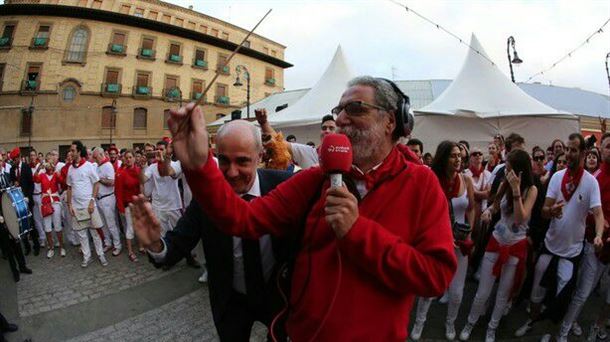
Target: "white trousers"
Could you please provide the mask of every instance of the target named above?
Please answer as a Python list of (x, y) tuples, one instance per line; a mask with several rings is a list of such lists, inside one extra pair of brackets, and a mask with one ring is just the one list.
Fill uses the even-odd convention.
[(126, 207), (125, 210), (125, 214), (123, 215), (122, 216), (125, 229), (125, 237), (130, 240), (134, 239), (134, 235), (133, 222), (131, 215), (130, 207)]
[(582, 258), (577, 281), (576, 289), (561, 325), (560, 336), (567, 336), (573, 323), (578, 317), (586, 300), (587, 300), (593, 289), (599, 281), (607, 268), (604, 264), (601, 263), (595, 254), (595, 250), (593, 245), (585, 241), (583, 260)]
[[(454, 250), (456, 254), (458, 264), (456, 272), (450, 284), (448, 291), (449, 300), (448, 303), (448, 308), (446, 322), (453, 325), (457, 317), (462, 300), (463, 292), (468, 265), (468, 257), (462, 254), (459, 248), (455, 248)], [(416, 315), (416, 323), (422, 325), (425, 323), (430, 306), (433, 298), (426, 298), (420, 297), (418, 300)]]
[(83, 252), (83, 256), (85, 260), (89, 260), (91, 257), (91, 251), (89, 243), (89, 233), (93, 240), (96, 253), (100, 258), (104, 254), (102, 240), (98, 232), (93, 228), (86, 228), (84, 229), (75, 231), (79, 239), (81, 246), (81, 251)]
[(76, 244), (78, 240), (75, 235), (72, 229), (72, 217), (67, 205), (66, 198), (66, 192), (64, 192), (61, 197), (62, 209), (63, 234), (64, 238), (71, 242), (72, 244)]
[[(488, 301), (497, 277), (493, 275), (493, 268), (499, 256), (497, 252), (485, 252), (481, 265), (480, 279), (476, 294), (468, 318), (468, 322), (474, 326), (481, 315), (485, 314), (487, 299)], [(509, 299), (514, 283), (515, 274), (519, 259), (510, 255), (508, 259), (502, 267), (494, 308), (488, 326), (491, 329), (497, 329), (499, 323)]]
[(33, 195), (34, 206), (33, 207), (33, 218), (35, 227), (38, 232), (41, 245), (45, 241), (46, 241), (44, 228), (43, 219), (41, 212), (41, 196), (40, 194), (38, 195)]
[(165, 237), (166, 232), (173, 230), (176, 225), (182, 214), (181, 210), (177, 209), (173, 210), (161, 210), (153, 209), (154, 212), (160, 223), (161, 227), (161, 237)]
[(53, 228), (57, 233), (62, 231), (61, 217), (62, 213), (62, 206), (60, 202), (55, 202), (52, 204), (53, 208), (53, 214), (43, 217), (44, 227), (45, 233), (49, 233), (53, 231)]
[[(546, 289), (540, 286), (540, 283), (545, 272), (546, 271), (553, 256), (548, 254), (541, 254), (536, 264), (532, 291), (530, 301), (536, 304), (542, 303), (546, 294)], [(557, 292), (555, 295), (559, 294), (572, 277), (573, 265), (571, 261), (561, 258), (558, 263), (557, 278)]]
[(121, 245), (120, 234), (118, 226), (116, 220), (116, 199), (114, 195), (110, 195), (101, 199), (97, 201), (97, 205), (99, 209), (105, 224), (103, 230), (104, 231), (105, 243), (106, 246), (113, 246), (117, 249), (121, 249)]

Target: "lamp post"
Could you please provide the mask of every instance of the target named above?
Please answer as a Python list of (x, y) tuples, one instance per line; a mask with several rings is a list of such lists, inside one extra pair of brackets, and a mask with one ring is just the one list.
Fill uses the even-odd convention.
[(116, 115), (118, 111), (117, 108), (117, 104), (116, 99), (113, 99), (111, 107), (110, 129), (110, 145), (112, 145), (113, 141), (113, 132), (116, 122)]
[[(515, 81), (513, 69), (513, 64), (519, 65), (523, 62), (518, 56), (517, 52), (515, 49), (515, 40), (513, 36), (510, 36), (507, 41), (507, 55), (509, 64), (511, 79), (514, 84), (516, 82)], [(514, 56), (511, 60), (510, 50), (512, 46), (513, 56)]]
[(239, 64), (236, 68), (236, 73), (237, 75), (235, 83), (233, 85), (237, 87), (239, 87), (243, 85), (240, 80), (240, 74), (243, 68), (244, 72), (244, 77), (246, 80), (247, 90), (246, 88), (247, 93), (247, 97), (246, 101), (247, 107), (247, 119), (251, 118), (250, 117), (250, 75), (248, 69), (244, 66)]
[(605, 61), (605, 67), (608, 80), (609, 90), (610, 93), (610, 72), (609, 68), (610, 52), (608, 53), (607, 53)]
[(34, 109), (34, 95), (32, 95), (30, 103), (31, 104), (27, 107), (23, 107), (22, 110), (21, 108), (22, 114), (27, 115), (28, 119), (29, 126), (28, 135), (28, 149), (31, 150), (31, 143), (32, 135), (33, 123), (32, 116)]

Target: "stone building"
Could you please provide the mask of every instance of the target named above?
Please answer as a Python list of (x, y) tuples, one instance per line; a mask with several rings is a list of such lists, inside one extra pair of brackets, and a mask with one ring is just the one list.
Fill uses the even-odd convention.
[[(284, 61), (285, 46), (254, 33), (226, 68), (221, 67), (231, 53), (244, 38), (248, 30), (186, 8), (155, 0), (6, 0), (0, 9), (0, 146), (9, 149), (18, 145), (25, 151), (30, 144), (41, 152), (56, 149), (65, 152), (73, 139), (81, 139), (88, 146), (106, 146), (112, 142), (121, 147), (130, 147), (147, 142), (156, 142), (160, 137), (169, 135), (166, 123), (168, 109), (198, 98), (216, 72), (221, 73), (205, 97), (204, 113), (209, 122), (246, 105), (246, 79), (249, 74), (251, 103), (283, 89), (283, 69), (292, 65)], [(243, 86), (235, 86), (238, 76)]]

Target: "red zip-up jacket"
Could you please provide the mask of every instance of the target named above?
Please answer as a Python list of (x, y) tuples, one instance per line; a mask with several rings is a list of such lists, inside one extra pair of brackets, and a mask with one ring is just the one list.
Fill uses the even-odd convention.
[(115, 195), (119, 212), (124, 213), (126, 208), (132, 201), (132, 197), (140, 194), (140, 182), (139, 180), (140, 168), (134, 165), (133, 167), (129, 168), (125, 166), (121, 167), (115, 177)]
[[(225, 233), (255, 239), (264, 234), (282, 235), (305, 226), (300, 250), (295, 263), (290, 298), (292, 309), (287, 320), (287, 330), (292, 341), (309, 341), (319, 328), (315, 341), (402, 341), (406, 340), (409, 317), (415, 296), (432, 297), (440, 295), (448, 288), (457, 266), (449, 220), (447, 201), (436, 177), (429, 168), (409, 162), (406, 148), (395, 147), (378, 170), (375, 182), (359, 205), (359, 216), (349, 232), (340, 240), (326, 222), (324, 213), (325, 199), (324, 194), (329, 185), (326, 175), (317, 166), (296, 174), (267, 195), (248, 203), (236, 195), (221, 173), (210, 155), (205, 166), (197, 170), (184, 170), (194, 196), (204, 211)], [(304, 296), (299, 302), (294, 303), (301, 292)]]

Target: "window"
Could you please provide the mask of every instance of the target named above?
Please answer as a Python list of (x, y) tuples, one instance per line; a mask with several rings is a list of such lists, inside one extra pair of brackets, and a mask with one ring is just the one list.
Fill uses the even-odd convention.
[(139, 73), (137, 74), (137, 78), (136, 85), (139, 87), (147, 87), (148, 85), (149, 75), (144, 73)]
[(121, 86), (119, 80), (119, 70), (113, 69), (107, 69), (106, 72), (105, 79), (105, 83), (103, 91), (107, 93), (115, 94), (119, 94), (121, 91)]
[(86, 52), (88, 41), (88, 31), (82, 27), (78, 27), (74, 32), (70, 41), (67, 53), (67, 61), (72, 62), (77, 62), (84, 63), (85, 61)]
[(216, 102), (220, 104), (223, 104), (228, 105), (229, 103), (229, 99), (227, 91), (228, 89), (227, 85), (217, 83), (216, 88)]
[(170, 45), (168, 57), (168, 61), (176, 63), (181, 63), (182, 61), (182, 57), (180, 54), (180, 45), (178, 44), (171, 43)]
[(274, 70), (271, 68), (266, 68), (265, 71), (265, 84), (270, 85), (275, 85), (275, 83)]
[(130, 5), (124, 4), (122, 4), (120, 9), (120, 13), (125, 14), (129, 14), (131, 7)]
[(189, 21), (188, 24), (188, 29), (193, 30), (197, 29), (196, 28), (196, 23), (194, 22)]
[(217, 37), (218, 37), (219, 33), (218, 29), (211, 29), (211, 35)]
[(200, 25), (199, 27), (199, 31), (205, 34), (207, 33), (207, 28), (208, 30), (207, 26), (203, 25)]
[(192, 100), (196, 100), (200, 98), (203, 92), (203, 88), (204, 88), (202, 80), (193, 80), (191, 92), (191, 98)]
[(28, 64), (27, 69), (26, 79), (24, 85), (24, 90), (29, 91), (35, 91), (39, 89), (40, 83), (40, 75), (42, 64)]
[(134, 88), (134, 95), (147, 96), (151, 96), (152, 94), (152, 90), (150, 86), (149, 85), (150, 73), (142, 72), (137, 72), (136, 79), (136, 85)]
[(104, 106), (102, 109), (102, 114), (101, 127), (104, 128), (115, 128), (116, 124), (112, 106)]
[(37, 48), (46, 48), (48, 45), (49, 36), (50, 32), (50, 26), (48, 25), (40, 25), (37, 32), (35, 37), (33, 39), (32, 43), (32, 47)]
[(15, 26), (15, 25), (10, 24), (12, 25), (5, 25), (4, 28), (2, 36), (0, 39), (0, 47), (10, 47), (12, 44), (13, 37)]
[(184, 23), (184, 19), (180, 18), (176, 18), (174, 24), (174, 25), (178, 26), (183, 27)]
[(230, 67), (227, 65), (225, 65), (227, 61), (228, 57), (227, 55), (223, 54), (218, 54), (218, 61), (217, 68), (220, 73), (227, 75), (230, 73)]
[(147, 108), (143, 108), (139, 107), (141, 108), (135, 108), (134, 110), (133, 123), (133, 128), (136, 129), (146, 129), (147, 127)]
[(149, 58), (150, 59), (154, 59), (155, 55), (154, 46), (154, 40), (153, 38), (143, 37), (142, 40), (140, 52), (139, 57)]
[(157, 20), (158, 16), (158, 12), (154, 11), (149, 11), (148, 15), (148, 19)]
[(168, 120), (170, 116), (170, 111), (169, 109), (165, 109), (164, 111), (163, 124), (163, 128), (166, 130), (170, 129), (169, 128), (168, 124)]
[(92, 4), (92, 8), (96, 9), (100, 9), (102, 5), (103, 1), (101, 0), (93, 0)]
[(0, 91), (2, 90), (3, 82), (4, 73), (5, 69), (5, 64), (0, 64)]
[(201, 49), (196, 49), (195, 52), (194, 60), (193, 64), (194, 66), (207, 69), (207, 62), (205, 58), (206, 53), (205, 50)]
[(175, 99), (180, 98), (180, 91), (178, 88), (178, 77), (174, 76), (170, 76), (166, 75), (165, 79), (164, 88), (164, 96), (169, 99)]
[(113, 32), (112, 35), (111, 42), (109, 48), (109, 52), (115, 54), (125, 54), (126, 48), (125, 44), (126, 42), (126, 34), (121, 32)]
[(107, 70), (106, 75), (106, 83), (116, 84), (120, 82), (118, 82), (119, 75), (119, 71), (117, 70)]
[(161, 21), (169, 24), (171, 20), (171, 16), (166, 14), (164, 14), (162, 15), (162, 19)]
[(222, 39), (227, 40), (229, 40), (229, 34), (225, 32), (222, 32)]
[(62, 94), (62, 98), (64, 102), (73, 102), (76, 96), (76, 89), (72, 86), (68, 86), (64, 88)]
[(142, 48), (145, 49), (151, 49), (152, 51), (154, 44), (154, 39), (150, 38), (143, 38), (142, 41)]
[(144, 17), (144, 9), (142, 8), (136, 8), (134, 12), (134, 16), (139, 17)]

